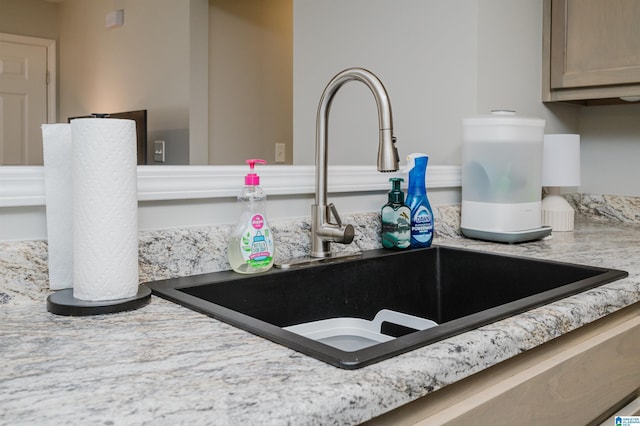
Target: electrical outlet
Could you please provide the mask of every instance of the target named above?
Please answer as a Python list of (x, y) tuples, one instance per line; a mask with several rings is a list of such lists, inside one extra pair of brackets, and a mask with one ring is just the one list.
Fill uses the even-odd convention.
[(285, 150), (286, 146), (285, 143), (276, 143), (275, 146), (275, 163), (285, 163), (286, 161), (286, 157)]
[(155, 141), (154, 142), (154, 162), (164, 163), (165, 161), (165, 141), (163, 140), (157, 140)]

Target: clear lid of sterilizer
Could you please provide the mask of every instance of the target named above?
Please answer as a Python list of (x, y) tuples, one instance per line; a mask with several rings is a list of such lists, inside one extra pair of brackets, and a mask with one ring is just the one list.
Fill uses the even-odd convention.
[(480, 115), (463, 119), (463, 126), (512, 126), (535, 127), (540, 127), (544, 128), (545, 124), (545, 120), (539, 118), (518, 116), (514, 110), (498, 109), (496, 110), (492, 110), (490, 114)]

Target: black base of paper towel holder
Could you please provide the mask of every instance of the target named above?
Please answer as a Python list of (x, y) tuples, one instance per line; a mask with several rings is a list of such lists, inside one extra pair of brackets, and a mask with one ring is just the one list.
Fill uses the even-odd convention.
[(151, 291), (148, 287), (141, 285), (138, 290), (138, 292), (135, 296), (128, 298), (106, 301), (85, 301), (73, 297), (73, 289), (68, 289), (60, 290), (47, 297), (47, 311), (57, 315), (76, 316), (82, 316), (106, 314), (128, 311), (137, 309), (146, 305), (150, 302)]

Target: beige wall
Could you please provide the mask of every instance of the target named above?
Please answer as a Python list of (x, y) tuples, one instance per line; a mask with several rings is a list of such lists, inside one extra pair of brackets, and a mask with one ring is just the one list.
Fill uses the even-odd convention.
[(59, 119), (64, 121), (67, 117), (95, 112), (113, 112), (142, 109), (148, 109), (148, 127), (150, 139), (166, 139), (167, 149), (182, 147), (181, 161), (171, 163), (187, 162), (189, 134), (190, 83), (189, 18), (189, 0), (139, 0), (125, 3), (123, 27), (105, 28), (105, 15), (114, 9), (112, 0), (66, 0), (59, 5), (60, 32), (59, 51)]
[[(98, 112), (115, 112), (139, 109), (148, 109), (148, 159), (152, 165), (152, 140), (166, 140), (167, 164), (239, 164), (249, 157), (259, 157), (274, 162), (274, 143), (285, 143), (287, 162), (292, 162), (292, 0), (248, 0), (241, 2), (212, 0), (209, 15), (209, 0), (139, 0), (127, 2), (115, 2), (111, 0), (65, 0), (55, 3), (39, 0), (1, 0), (0, 31), (52, 38), (58, 41), (58, 121), (66, 121), (68, 117)], [(124, 27), (105, 29), (105, 15), (117, 8), (124, 8)]]
[(210, 64), (209, 133), (210, 139), (209, 164), (243, 164), (246, 158), (263, 158), (272, 164), (275, 159), (275, 143), (286, 143), (288, 164), (292, 163), (293, 93), (293, 52), (293, 21), (291, 0), (210, 0)]
[[(94, 112), (116, 112), (141, 109), (148, 109), (148, 133), (150, 146), (154, 139), (166, 140), (167, 164), (189, 164), (190, 151), (195, 155), (194, 164), (203, 157), (206, 165), (208, 146), (208, 87), (208, 20), (207, 16), (208, 0), (139, 0), (127, 2), (115, 2), (111, 0), (65, 0), (58, 2), (39, 0), (0, 0), (0, 32), (55, 39), (58, 43), (58, 82), (57, 121), (64, 122), (71, 116), (84, 115)], [(124, 26), (107, 29), (105, 25), (105, 15), (117, 8), (124, 8)], [(195, 149), (190, 149), (190, 144), (196, 144)], [(150, 161), (152, 150), (148, 148)]]
[(46, 2), (42, 0), (0, 0), (0, 32), (5, 33), (58, 40), (58, 5), (54, 3)]

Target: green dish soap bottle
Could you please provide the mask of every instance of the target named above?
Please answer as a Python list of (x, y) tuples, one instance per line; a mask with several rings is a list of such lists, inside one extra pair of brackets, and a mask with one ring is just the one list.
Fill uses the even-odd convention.
[(266, 194), (259, 185), (260, 179), (258, 175), (254, 173), (254, 164), (266, 164), (265, 160), (255, 159), (245, 160), (251, 170), (245, 177), (245, 185), (238, 197), (238, 201), (240, 205), (240, 216), (235, 229), (231, 233), (227, 252), (230, 265), (235, 272), (247, 274), (266, 272), (273, 266), (274, 258), (274, 243), (273, 236), (266, 218)]
[(425, 154), (415, 153), (407, 156), (408, 164), (409, 185), (406, 202), (411, 211), (411, 248), (427, 247), (431, 246), (434, 234), (434, 222), (433, 213), (426, 192), (426, 170), (429, 157)]
[(404, 179), (400, 178), (390, 178), (389, 180), (392, 184), (392, 188), (388, 195), (388, 203), (383, 206), (381, 210), (382, 232), (381, 238), (383, 248), (391, 248), (404, 249), (410, 247), (411, 227), (411, 213), (409, 208), (404, 202), (404, 193), (401, 191), (400, 186)]

